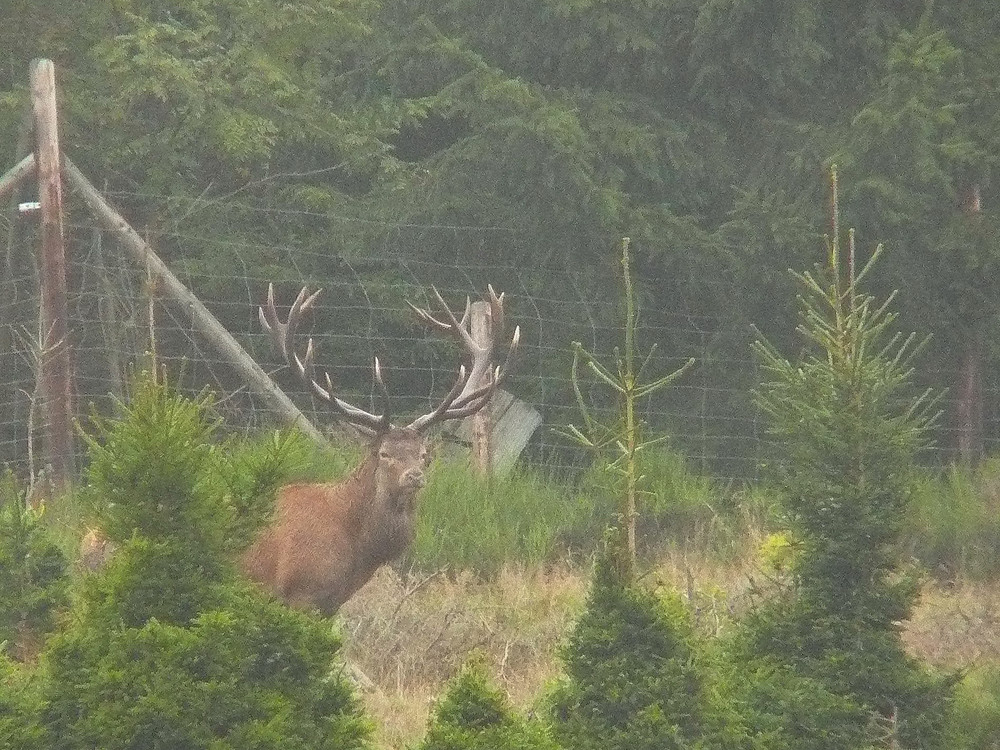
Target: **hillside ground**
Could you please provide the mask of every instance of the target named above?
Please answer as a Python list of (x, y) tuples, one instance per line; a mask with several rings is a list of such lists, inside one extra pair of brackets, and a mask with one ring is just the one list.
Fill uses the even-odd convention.
[[(377, 726), (377, 743), (384, 750), (410, 747), (422, 736), (433, 701), (472, 650), (485, 653), (500, 684), (518, 705), (526, 708), (539, 698), (559, 672), (558, 648), (587, 596), (587, 571), (579, 566), (558, 565), (532, 569), (506, 567), (488, 581), (466, 573), (404, 574), (386, 567), (341, 611), (347, 658), (374, 683), (363, 691), (364, 701)], [(927, 582), (913, 617), (903, 626), (905, 640), (913, 654), (942, 669), (960, 669), (1000, 659), (1000, 583)], [(648, 583), (675, 587), (691, 600), (699, 629), (709, 634), (723, 631), (737, 612), (746, 606), (752, 591), (768, 584), (765, 576), (748, 563), (723, 566), (674, 555), (661, 560), (645, 575)]]

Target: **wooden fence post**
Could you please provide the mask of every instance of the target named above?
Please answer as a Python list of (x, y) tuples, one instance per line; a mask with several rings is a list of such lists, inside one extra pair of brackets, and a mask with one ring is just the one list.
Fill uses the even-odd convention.
[[(492, 468), (491, 433), (491, 403), (487, 403), (481, 410), (469, 418), (471, 423), (471, 447), (473, 464), (480, 475), (490, 475)], [(489, 303), (485, 301), (478, 301), (471, 304), (470, 334), (474, 341), (481, 346), (488, 346), (492, 338), (492, 317)], [(485, 383), (469, 383), (468, 388), (473, 391)]]
[(66, 265), (62, 213), (61, 156), (59, 142), (54, 66), (51, 60), (35, 59), (30, 66), (30, 85), (35, 136), (35, 162), (37, 166), (39, 198), (41, 213), (40, 302), (40, 381), (43, 405), (46, 462), (49, 468), (48, 480), (57, 492), (67, 487), (72, 477), (74, 462), (72, 411), (72, 377), (68, 331)]

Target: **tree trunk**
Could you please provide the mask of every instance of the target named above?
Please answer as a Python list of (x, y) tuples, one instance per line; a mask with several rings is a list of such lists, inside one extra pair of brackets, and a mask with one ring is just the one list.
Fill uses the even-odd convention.
[(983, 398), (983, 342), (981, 334), (969, 340), (963, 353), (958, 377), (956, 414), (957, 422), (957, 448), (960, 460), (965, 464), (974, 465), (981, 458), (983, 449), (983, 419), (984, 415)]
[[(959, 458), (964, 464), (973, 465), (981, 458), (983, 451), (983, 424), (984, 412), (983, 397), (984, 339), (982, 330), (978, 330), (968, 338), (962, 353), (956, 391), (957, 397), (956, 413), (957, 447)], [(969, 186), (963, 199), (962, 211), (972, 221), (981, 213), (981, 192), (979, 183), (974, 183)]]

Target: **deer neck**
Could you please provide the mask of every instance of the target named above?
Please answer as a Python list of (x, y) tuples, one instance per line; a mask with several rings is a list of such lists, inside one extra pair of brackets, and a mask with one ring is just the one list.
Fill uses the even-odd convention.
[(364, 566), (376, 567), (399, 556), (413, 540), (415, 529), (415, 492), (411, 490), (400, 491), (381, 479), (378, 464), (377, 451), (367, 457), (352, 478), (360, 485), (352, 509), (352, 515), (355, 519), (360, 549), (359, 562)]

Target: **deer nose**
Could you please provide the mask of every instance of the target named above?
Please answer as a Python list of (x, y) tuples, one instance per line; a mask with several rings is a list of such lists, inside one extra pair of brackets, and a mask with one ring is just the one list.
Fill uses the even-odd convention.
[(426, 484), (426, 478), (423, 469), (419, 468), (413, 468), (406, 471), (402, 478), (402, 484), (409, 487), (420, 488)]

